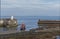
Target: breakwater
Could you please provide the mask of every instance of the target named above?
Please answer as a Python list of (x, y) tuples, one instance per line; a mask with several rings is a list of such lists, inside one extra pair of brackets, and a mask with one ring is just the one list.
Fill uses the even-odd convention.
[(47, 29), (52, 28), (60, 28), (60, 20), (38, 20), (38, 26), (40, 27), (41, 26), (45, 28), (49, 28)]

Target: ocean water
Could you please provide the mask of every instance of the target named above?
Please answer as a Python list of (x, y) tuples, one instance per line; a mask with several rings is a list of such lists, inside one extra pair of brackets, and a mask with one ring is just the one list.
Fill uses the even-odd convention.
[[(60, 20), (60, 16), (14, 16), (14, 18), (16, 18), (18, 22), (18, 24), (21, 24), (24, 22), (26, 26), (26, 30), (29, 31), (31, 29), (38, 28), (38, 27), (37, 23), (39, 19), (44, 20)], [(10, 18), (10, 16), (1, 16), (1, 18)], [(17, 30), (20, 30), (20, 25), (17, 27)], [(58, 37), (57, 35), (57, 39), (60, 39), (59, 35)], [(1, 27), (0, 30), (1, 32)]]
[[(37, 28), (38, 27), (37, 23), (39, 19), (44, 20), (60, 20), (60, 16), (14, 16), (14, 18), (16, 18), (18, 22), (18, 24), (21, 24), (23, 22), (24, 22), (26, 26), (26, 30), (29, 30), (33, 28)], [(10, 16), (1, 16), (1, 18), (10, 18)], [(17, 30), (20, 30), (20, 25), (17, 27)]]

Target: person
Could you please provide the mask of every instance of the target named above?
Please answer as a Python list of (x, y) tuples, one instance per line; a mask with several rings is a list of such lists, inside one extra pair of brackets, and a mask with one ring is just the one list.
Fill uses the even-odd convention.
[(21, 25), (21, 29), (19, 30), (25, 30), (26, 29), (25, 26), (26, 26), (23, 22)]

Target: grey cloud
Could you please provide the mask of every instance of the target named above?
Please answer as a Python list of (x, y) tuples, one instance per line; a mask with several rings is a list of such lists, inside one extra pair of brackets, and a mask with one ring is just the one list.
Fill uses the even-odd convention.
[(8, 15), (12, 16), (10, 15), (21, 16), (19, 15), (24, 16), (29, 15), (27, 16), (32, 15), (36, 15), (39, 16), (37, 15), (41, 16), (39, 15), (46, 16), (46, 15), (53, 16), (59, 16), (60, 10), (59, 12), (60, 6), (60, 2), (59, 4), (60, 1), (58, 0), (48, 0), (50, 1), (46, 0), (2, 0), (1, 3), (1, 9), (2, 7), (1, 11), (2, 15), (1, 13), (2, 16)]
[[(5, 8), (9, 7), (9, 8), (12, 8), (12, 7), (22, 7), (22, 6), (25, 6), (25, 7), (34, 7), (34, 6), (38, 6), (39, 7), (39, 6), (45, 7), (45, 8), (49, 6), (51, 6), (54, 7), (52, 6), (52, 3), (53, 5), (58, 4), (56, 1), (58, 1), (58, 0), (55, 0), (55, 1), (53, 0), (48, 1), (48, 0), (3, 0), (1, 1), (1, 5), (3, 9), (3, 6), (6, 6)], [(3, 6), (2, 5), (3, 5)], [(43, 5), (43, 6), (42, 5)], [(46, 5), (47, 5), (47, 6)], [(11, 6), (11, 7), (10, 7)], [(45, 7), (46, 6), (46, 7)]]
[(5, 9), (1, 10), (1, 15), (4, 16), (13, 16), (11, 15), (16, 16), (59, 16), (59, 12), (55, 10), (49, 10), (37, 9), (33, 8), (35, 9), (29, 9), (17, 8), (11, 8), (9, 9)]

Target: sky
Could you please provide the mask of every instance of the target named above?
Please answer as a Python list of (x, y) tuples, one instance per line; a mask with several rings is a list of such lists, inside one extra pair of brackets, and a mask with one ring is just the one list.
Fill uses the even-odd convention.
[(1, 0), (1, 16), (60, 16), (60, 0)]

